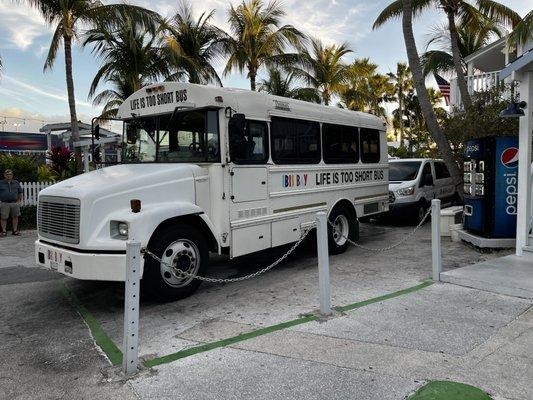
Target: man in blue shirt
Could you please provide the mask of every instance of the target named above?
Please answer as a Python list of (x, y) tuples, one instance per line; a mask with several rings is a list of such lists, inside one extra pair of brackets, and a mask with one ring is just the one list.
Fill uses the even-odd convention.
[(13, 235), (20, 235), (18, 228), (18, 219), (20, 215), (20, 206), (22, 199), (22, 188), (19, 182), (13, 179), (13, 171), (8, 169), (4, 173), (4, 179), (0, 181), (0, 217), (1, 229), (0, 236), (6, 236), (7, 220), (11, 214), (12, 221)]

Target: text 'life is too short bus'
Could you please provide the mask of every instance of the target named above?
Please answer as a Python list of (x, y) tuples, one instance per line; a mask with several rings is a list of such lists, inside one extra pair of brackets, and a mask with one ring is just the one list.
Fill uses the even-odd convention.
[[(316, 212), (326, 211), (335, 228), (329, 228), (329, 249), (332, 254), (343, 252), (348, 245), (346, 237), (357, 240), (359, 232), (358, 218), (388, 211), (388, 161), (385, 125), (382, 119), (372, 115), (250, 91), (174, 82), (166, 82), (141, 89), (126, 100), (119, 109), (118, 118), (123, 121), (122, 159), (120, 164), (103, 168), (63, 181), (41, 191), (38, 208), (38, 239), (35, 246), (36, 260), (41, 265), (77, 279), (119, 281), (125, 280), (126, 260), (126, 241), (134, 239), (163, 260), (162, 264), (147, 255), (143, 262), (143, 287), (162, 300), (185, 298), (196, 290), (201, 281), (175, 273), (174, 268), (205, 277), (210, 252), (236, 257), (297, 241), (305, 231), (313, 228)], [(132, 210), (129, 202), (134, 199), (140, 200), (140, 210)]]

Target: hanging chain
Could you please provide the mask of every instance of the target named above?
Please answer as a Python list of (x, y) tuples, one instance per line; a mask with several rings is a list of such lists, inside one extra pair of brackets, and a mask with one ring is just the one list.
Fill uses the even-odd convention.
[(184, 271), (172, 265), (165, 262), (158, 256), (146, 248), (142, 249), (141, 253), (149, 256), (161, 264), (170, 269), (173, 276), (178, 279), (188, 278), (192, 278), (211, 283), (227, 283), (244, 281), (258, 276), (270, 270), (279, 264), (284, 260), (301, 244), (311, 231), (309, 228), (300, 238), (284, 255), (266, 267), (254, 273), (236, 278), (215, 278), (198, 276)]
[[(399, 246), (411, 238), (417, 231), (425, 222), (428, 217), (431, 213), (431, 208), (428, 208), (426, 213), (418, 225), (407, 235), (398, 242), (390, 246), (382, 248), (371, 248), (357, 243), (353, 241), (347, 237), (342, 234), (340, 235), (354, 246), (368, 251), (382, 252), (391, 250)], [(329, 225), (334, 229), (336, 229), (334, 224), (328, 219)]]

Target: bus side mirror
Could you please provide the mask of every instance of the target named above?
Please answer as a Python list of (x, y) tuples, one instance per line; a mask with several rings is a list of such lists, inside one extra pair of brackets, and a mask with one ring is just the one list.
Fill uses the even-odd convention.
[(126, 135), (127, 143), (130, 144), (136, 144), (138, 137), (137, 133), (137, 129), (135, 125), (133, 124), (129, 124), (126, 129)]
[(239, 159), (245, 158), (246, 154), (246, 147), (247, 143), (245, 137), (245, 128), (246, 122), (244, 114), (235, 113), (230, 119), (228, 125), (228, 133), (230, 149), (230, 154), (232, 159)]

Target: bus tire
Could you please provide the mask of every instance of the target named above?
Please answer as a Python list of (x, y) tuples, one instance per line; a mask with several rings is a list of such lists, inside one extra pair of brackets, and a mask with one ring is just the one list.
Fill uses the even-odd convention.
[(335, 230), (330, 223), (328, 226), (328, 241), (329, 253), (333, 255), (344, 253), (350, 244), (346, 237), (355, 242), (358, 238), (358, 223), (354, 212), (343, 205), (339, 205), (333, 209), (329, 216), (329, 221), (335, 226)]
[(160, 263), (148, 255), (145, 256), (143, 281), (144, 289), (158, 301), (165, 302), (173, 301), (185, 298), (193, 294), (201, 284), (200, 280), (192, 278), (181, 278), (172, 273), (170, 268), (166, 264), (174, 265), (181, 270), (203, 277), (208, 264), (209, 253), (206, 240), (198, 229), (189, 225), (168, 226), (160, 231), (149, 246), (149, 250), (161, 258), (164, 263)]

